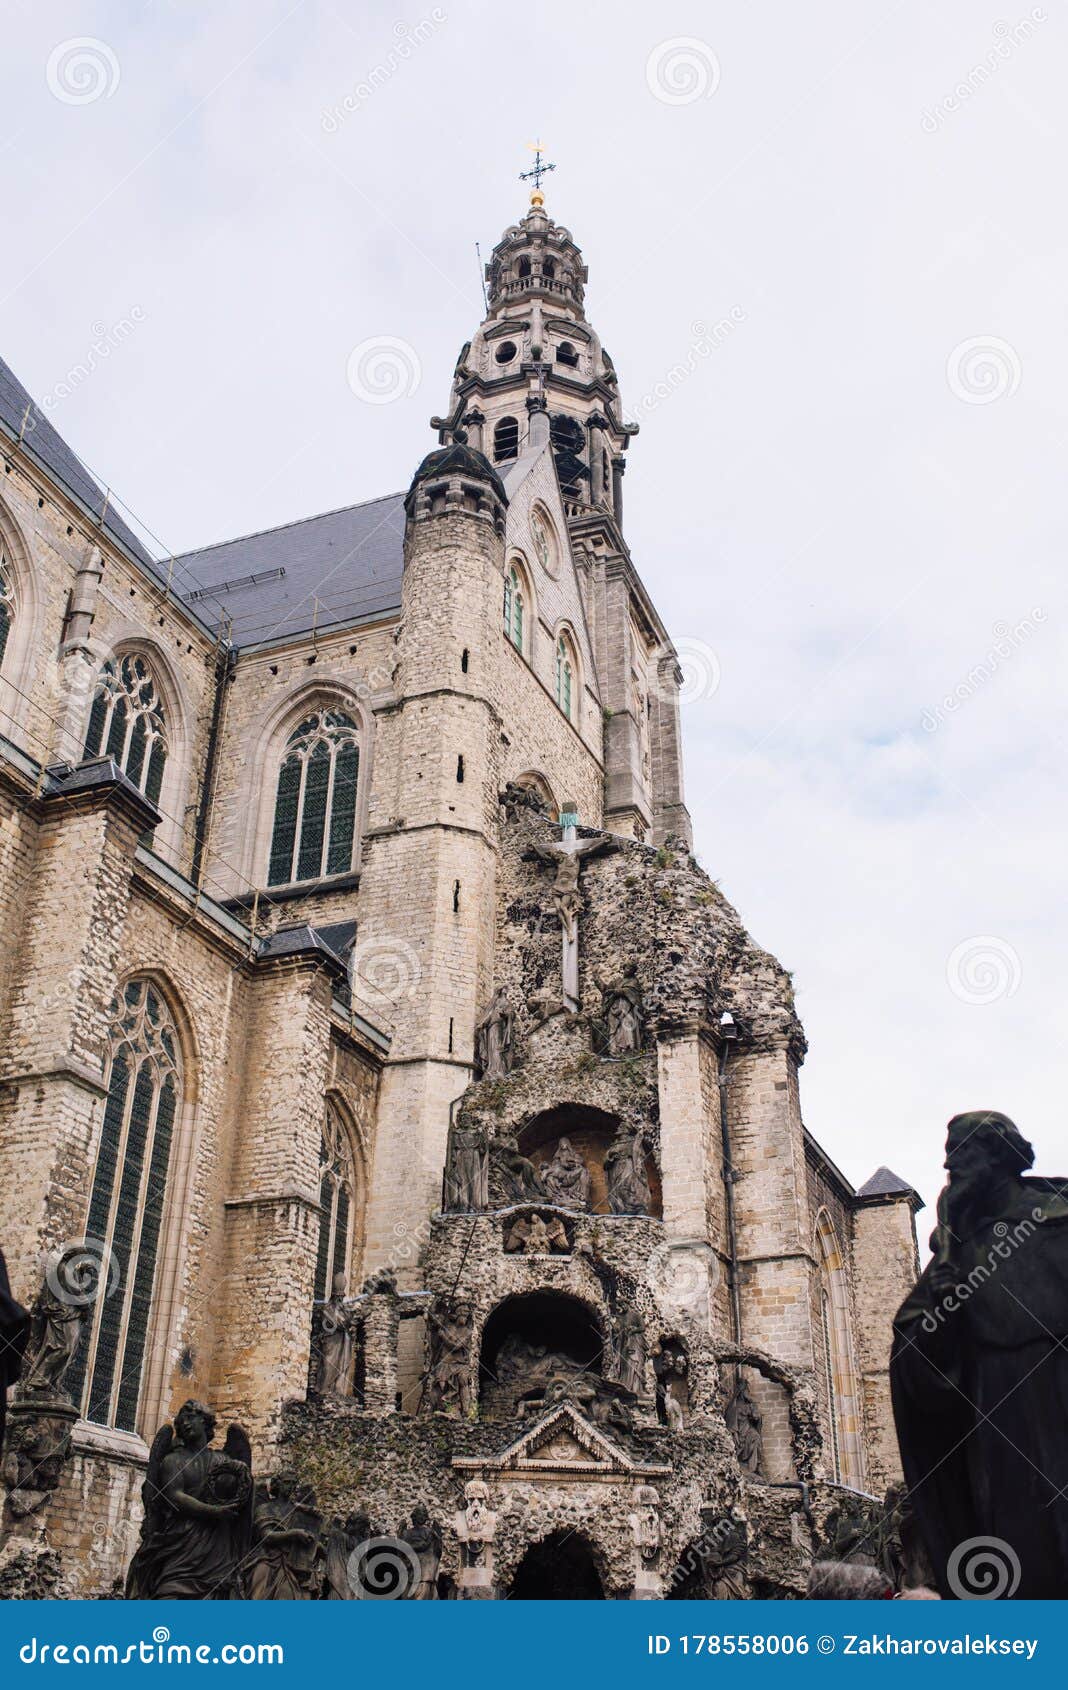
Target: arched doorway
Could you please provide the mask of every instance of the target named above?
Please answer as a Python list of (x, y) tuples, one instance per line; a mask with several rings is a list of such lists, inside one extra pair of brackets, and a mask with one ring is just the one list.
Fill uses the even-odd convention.
[(604, 1592), (591, 1548), (585, 1538), (571, 1531), (559, 1531), (529, 1547), (517, 1570), (508, 1598), (512, 1600), (603, 1600)]
[(601, 1376), (604, 1338), (593, 1312), (581, 1299), (562, 1293), (543, 1291), (508, 1297), (491, 1313), (483, 1331), (479, 1370), (479, 1414), (488, 1419), (511, 1419), (522, 1413), (522, 1404), (539, 1402), (555, 1379), (576, 1380), (582, 1375)]

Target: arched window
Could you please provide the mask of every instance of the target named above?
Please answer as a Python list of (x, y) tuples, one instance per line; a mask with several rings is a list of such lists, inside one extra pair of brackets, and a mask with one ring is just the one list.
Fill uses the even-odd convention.
[(494, 457), (496, 462), (514, 460), (518, 455), (518, 442), (519, 434), (517, 418), (512, 417), (503, 417), (496, 423), (494, 430)]
[(503, 608), (503, 626), (507, 637), (521, 653), (524, 648), (524, 622), (525, 600), (523, 581), (516, 567), (512, 564), (507, 571), (505, 578)]
[(320, 1181), (319, 1196), (321, 1215), (316, 1264), (314, 1298), (320, 1301), (331, 1295), (335, 1280), (341, 1274), (347, 1291), (356, 1216), (356, 1189), (348, 1135), (339, 1110), (331, 1100), (327, 1102), (320, 1153)]
[(358, 726), (352, 717), (340, 710), (323, 709), (301, 723), (289, 739), (279, 773), (267, 884), (274, 886), (345, 873), (352, 868), (359, 766)]
[(858, 1402), (853, 1367), (848, 1287), (841, 1252), (834, 1227), (826, 1211), (821, 1211), (816, 1223), (816, 1238), (820, 1275), (818, 1291), (828, 1438), (828, 1453), (833, 1479), (858, 1488), (863, 1484), (863, 1460), (861, 1447)]
[(555, 686), (557, 704), (570, 721), (573, 713), (574, 661), (572, 650), (566, 635), (561, 634), (558, 638), (556, 650), (556, 663)]
[(565, 341), (560, 343), (557, 352), (557, 362), (569, 367), (577, 367), (579, 361), (578, 354), (572, 343)]
[(182, 1095), (181, 1057), (176, 1029), (166, 1004), (150, 981), (134, 980), (112, 1004), (108, 1059), (107, 1096), (86, 1224), (88, 1248), (102, 1256), (101, 1288), (72, 1369), (70, 1389), (85, 1419), (136, 1432), (172, 1141)]
[(8, 639), (14, 619), (15, 610), (13, 589), (9, 566), (2, 550), (0, 550), (0, 665), (2, 665)]
[(520, 279), (527, 279), (531, 274), (531, 262), (529, 257), (524, 256), (519, 259), (518, 266), (518, 275)]
[(150, 665), (143, 656), (133, 653), (105, 662), (99, 674), (85, 742), (84, 757), (110, 756), (152, 804), (159, 803), (167, 752), (163, 707)]
[(555, 277), (555, 272), (556, 268), (555, 261), (552, 257), (547, 257), (543, 262), (542, 269), (543, 277), (551, 282)]

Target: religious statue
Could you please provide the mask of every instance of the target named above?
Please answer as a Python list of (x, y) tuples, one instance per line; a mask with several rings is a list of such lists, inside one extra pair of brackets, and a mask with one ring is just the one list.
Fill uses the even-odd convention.
[[(1010, 1119), (994, 1110), (957, 1115), (949, 1122), (946, 1150), (947, 1183), (938, 1201), (932, 1259), (895, 1318), (890, 1374), (897, 1433), (909, 1496), (941, 1595), (1008, 1595), (1022, 1600), (1063, 1597), (1068, 1587), (1068, 1443), (1064, 1431), (1064, 1405), (1068, 1397), (1068, 1181), (1026, 1175), (1035, 1153)], [(994, 1568), (978, 1554), (961, 1559), (960, 1546), (978, 1538), (999, 1540), (1011, 1551), (1006, 1566)]]
[(172, 1425), (163, 1426), (152, 1443), (142, 1492), (144, 1511), (140, 1542), (129, 1567), (126, 1585), (127, 1599), (226, 1599), (236, 1596), (239, 1570), (249, 1545), (252, 1500), (251, 1451), (246, 1434), (237, 1425), (230, 1426), (223, 1451), (211, 1448), (216, 1418), (205, 1405), (189, 1399), (179, 1410)]
[(533, 788), (512, 782), (508, 782), (499, 794), (499, 802), (505, 813), (507, 822), (515, 822), (522, 814), (544, 816), (545, 812), (543, 800)]
[(641, 993), (633, 978), (624, 977), (611, 982), (602, 988), (605, 1028), (608, 1053), (613, 1056), (624, 1056), (640, 1052), (642, 1047)]
[(635, 1512), (629, 1517), (635, 1545), (642, 1561), (646, 1566), (655, 1566), (660, 1554), (662, 1533), (659, 1511), (660, 1494), (652, 1485), (641, 1485), (637, 1491)]
[(493, 1196), (505, 1206), (518, 1203), (549, 1201), (549, 1195), (535, 1165), (520, 1153), (515, 1135), (504, 1133), (489, 1141), (489, 1148), (495, 1192)]
[(649, 1214), (651, 1195), (645, 1167), (647, 1149), (643, 1130), (640, 1126), (621, 1124), (606, 1153), (604, 1164), (610, 1213), (632, 1215)]
[(6, 1393), (18, 1380), (31, 1323), (30, 1315), (11, 1296), (8, 1275), (2, 1252), (0, 1252), (0, 1451), (3, 1447), (6, 1407)]
[(498, 987), (479, 1020), (476, 1029), (476, 1058), (483, 1080), (496, 1081), (504, 1079), (511, 1070), (513, 1058), (514, 1017), (503, 987)]
[(496, 1532), (497, 1514), (487, 1506), (489, 1494), (488, 1486), (483, 1480), (473, 1479), (464, 1486), (465, 1508), (456, 1514), (455, 1527), (465, 1567), (481, 1567), (484, 1563), (488, 1545), (492, 1543)]
[(584, 1210), (588, 1210), (591, 1184), (590, 1175), (583, 1160), (573, 1147), (569, 1138), (562, 1136), (551, 1160), (541, 1168), (541, 1178), (546, 1189), (553, 1201), (563, 1207)]
[(685, 1346), (680, 1339), (668, 1338), (659, 1341), (653, 1351), (653, 1366), (656, 1379), (656, 1401), (659, 1419), (673, 1431), (680, 1432), (685, 1429), (686, 1412), (689, 1407), (689, 1360)]
[(475, 1404), (471, 1353), (473, 1339), (471, 1310), (467, 1305), (455, 1304), (449, 1299), (441, 1299), (431, 1307), (428, 1318), (430, 1361), (427, 1383), (427, 1412), (458, 1413), (461, 1418), (468, 1418), (473, 1412)]
[(878, 1522), (861, 1497), (848, 1497), (829, 1511), (824, 1524), (821, 1540), (815, 1550), (815, 1559), (827, 1562), (875, 1565), (878, 1547)]
[(646, 1343), (642, 1319), (636, 1308), (627, 1305), (620, 1313), (615, 1322), (613, 1334), (613, 1345), (616, 1376), (623, 1387), (636, 1396), (643, 1394), (645, 1385)]
[(535, 843), (531, 848), (531, 854), (554, 869), (550, 897), (552, 906), (559, 918), (565, 939), (571, 944), (577, 940), (577, 924), (582, 906), (580, 875), (583, 862), (587, 857), (618, 849), (616, 842), (606, 835), (590, 838), (566, 838), (550, 844)]
[(419, 1503), (412, 1511), (410, 1525), (399, 1533), (400, 1540), (409, 1546), (419, 1563), (419, 1580), (408, 1594), (408, 1600), (437, 1600), (439, 1595), (437, 1582), (443, 1544), (440, 1528), (432, 1520), (426, 1507)]
[(724, 1412), (725, 1423), (732, 1435), (739, 1464), (743, 1471), (759, 1477), (762, 1472), (763, 1451), (762, 1440), (762, 1418), (752, 1397), (745, 1377), (739, 1372), (733, 1392)]
[(897, 1591), (933, 1593), (934, 1576), (919, 1530), (919, 1524), (905, 1485), (898, 1483), (888, 1487), (884, 1500), (882, 1514), (876, 1525), (874, 1540), (876, 1564), (887, 1574)]
[(461, 1115), (450, 1130), (446, 1179), (445, 1202), (446, 1213), (472, 1213), (485, 1210), (489, 1206), (488, 1159), (489, 1140), (487, 1130), (482, 1124), (468, 1120)]
[(738, 1600), (748, 1598), (750, 1593), (747, 1576), (747, 1530), (745, 1521), (718, 1514), (714, 1508), (701, 1508), (702, 1527), (701, 1554), (708, 1598), (719, 1600)]
[(340, 1273), (335, 1276), (332, 1297), (323, 1304), (319, 1314), (317, 1343), (319, 1359), (318, 1389), (323, 1396), (352, 1396), (355, 1335), (350, 1312), (345, 1305), (345, 1275)]
[(355, 1550), (376, 1534), (368, 1516), (361, 1512), (353, 1512), (342, 1521), (340, 1517), (333, 1518), (327, 1537), (322, 1597), (328, 1600), (353, 1600), (355, 1595), (348, 1573), (349, 1560)]
[(316, 1585), (322, 1520), (314, 1508), (314, 1495), (298, 1485), (293, 1474), (282, 1473), (270, 1479), (258, 1491), (253, 1512), (252, 1545), (243, 1573), (244, 1591), (249, 1600), (304, 1600), (317, 1595)]
[(30, 1331), (23, 1362), (19, 1394), (21, 1400), (35, 1393), (47, 1394), (67, 1402), (71, 1400), (62, 1387), (63, 1379), (78, 1349), (84, 1327), (100, 1289), (100, 1260), (78, 1244), (70, 1247), (52, 1262), (46, 1273), (32, 1311)]
[(62, 1469), (72, 1450), (71, 1425), (76, 1417), (72, 1409), (68, 1417), (37, 1413), (25, 1414), (13, 1403), (3, 1458), (2, 1477), (8, 1491), (7, 1504), (12, 1515), (18, 1519), (38, 1511), (46, 1505), (59, 1482)]
[(531, 1254), (567, 1253), (571, 1248), (565, 1226), (558, 1215), (543, 1216), (539, 1214), (519, 1216), (511, 1225), (504, 1237), (505, 1252)]

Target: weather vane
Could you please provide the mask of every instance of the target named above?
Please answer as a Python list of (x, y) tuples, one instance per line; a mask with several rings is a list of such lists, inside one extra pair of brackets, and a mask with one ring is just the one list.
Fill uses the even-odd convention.
[(556, 169), (555, 163), (542, 163), (542, 144), (540, 140), (534, 143), (528, 143), (529, 149), (535, 153), (535, 166), (530, 172), (520, 172), (519, 179), (523, 181), (533, 180), (534, 186), (531, 195), (531, 205), (539, 205), (543, 204), (544, 197), (541, 191), (541, 179), (547, 173)]

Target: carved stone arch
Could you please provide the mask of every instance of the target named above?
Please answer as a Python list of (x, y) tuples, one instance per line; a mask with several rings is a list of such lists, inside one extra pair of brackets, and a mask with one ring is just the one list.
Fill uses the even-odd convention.
[(539, 770), (527, 770), (514, 778), (511, 784), (535, 794), (546, 813), (555, 823), (559, 817), (559, 806), (547, 777)]
[(124, 659), (142, 658), (150, 672), (161, 707), (165, 753), (162, 781), (156, 806), (163, 819), (152, 835), (151, 846), (154, 851), (170, 854), (179, 861), (188, 856), (192, 843), (191, 836), (184, 837), (186, 807), (191, 787), (194, 715), (187, 690), (169, 655), (156, 639), (127, 621), (123, 631), (106, 644), (91, 636), (87, 646), (94, 659), (94, 686), (83, 706), (79, 743), (86, 749), (99, 678), (106, 664), (121, 667)]
[(608, 1595), (609, 1562), (591, 1529), (576, 1527), (570, 1516), (563, 1514), (559, 1528), (540, 1530), (538, 1535), (527, 1541), (512, 1558), (516, 1564), (504, 1568), (509, 1598), (519, 1600), (602, 1600)]
[(341, 678), (322, 671), (317, 677), (288, 692), (262, 722), (251, 727), (238, 754), (241, 767), (249, 771), (244, 789), (242, 811), (247, 819), (244, 834), (235, 855), (247, 886), (266, 886), (280, 770), (289, 738), (302, 722), (322, 710), (339, 709), (357, 723), (360, 753), (357, 787), (352, 870), (358, 870), (370, 791), (374, 740), (374, 714), (367, 695), (353, 685), (351, 674)]
[(492, 1419), (515, 1419), (515, 1401), (527, 1391), (536, 1392), (546, 1386), (556, 1357), (562, 1370), (598, 1379), (606, 1372), (610, 1338), (605, 1313), (586, 1298), (567, 1291), (548, 1289), (511, 1294), (499, 1301), (487, 1315), (477, 1336), (479, 1364), (477, 1385), (481, 1416)]
[(833, 1221), (825, 1206), (818, 1209), (814, 1224), (814, 1246), (819, 1275), (816, 1291), (818, 1320), (817, 1345), (823, 1360), (821, 1391), (830, 1436), (827, 1451), (833, 1479), (857, 1488), (863, 1488), (864, 1470), (861, 1411), (853, 1349), (851, 1301), (844, 1257)]
[(42, 597), (30, 549), (20, 526), (7, 504), (0, 498), (0, 554), (7, 587), (10, 619), (0, 667), (0, 733), (17, 739), (20, 728), (30, 754), (42, 762), (48, 758), (50, 724), (32, 705), (32, 680), (37, 657), (43, 646), (41, 623), (43, 614)]

